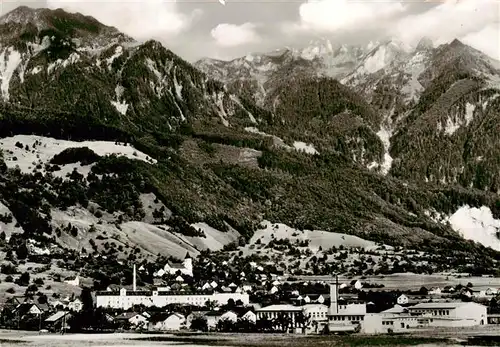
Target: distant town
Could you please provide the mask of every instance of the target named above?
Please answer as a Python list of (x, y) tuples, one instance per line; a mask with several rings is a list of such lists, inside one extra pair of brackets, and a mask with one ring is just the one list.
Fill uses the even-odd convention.
[[(253, 270), (252, 276), (242, 271), (236, 273), (230, 272), (231, 266), (224, 260), (220, 265), (224, 269), (225, 279), (215, 275), (213, 280), (198, 281), (191, 256), (187, 253), (182, 262), (167, 262), (152, 274), (156, 285), (138, 286), (138, 280), (148, 269), (142, 265), (131, 264), (132, 285), (110, 285), (104, 290), (92, 290), (83, 286), (80, 296), (57, 297), (47, 298), (39, 293), (36, 284), (29, 285), (23, 296), (12, 295), (1, 307), (0, 328), (38, 331), (48, 333), (137, 331), (166, 332), (195, 331), (234, 332), (273, 332), (303, 334), (326, 334), (343, 333), (386, 334), (444, 327), (467, 327), (500, 323), (500, 307), (497, 303), (498, 288), (475, 289), (471, 282), (454, 286), (422, 288), (404, 291), (384, 290), (383, 286), (356, 280), (341, 283), (336, 277), (331, 281), (299, 281), (284, 274), (269, 272), (260, 264), (251, 262), (247, 265)], [(69, 286), (81, 287), (79, 275), (65, 281)], [(29, 281), (23, 273), (16, 281)], [(209, 267), (207, 262), (200, 264)]]

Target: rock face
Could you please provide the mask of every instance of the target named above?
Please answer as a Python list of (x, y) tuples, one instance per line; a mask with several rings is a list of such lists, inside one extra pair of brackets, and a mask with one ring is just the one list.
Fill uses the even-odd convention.
[[(17, 230), (31, 237), (54, 233), (67, 247), (77, 247), (77, 236), (83, 234), (89, 248), (95, 240), (87, 229), (119, 234), (153, 255), (161, 244), (179, 253), (211, 244), (222, 245), (251, 235), (263, 219), (301, 229), (331, 231), (352, 234), (374, 241), (453, 252), (482, 263), (497, 254), (467, 241), (448, 224), (436, 220), (432, 215), (450, 216), (463, 206), (490, 208), (493, 217), (499, 216), (498, 179), (499, 74), (497, 62), (458, 41), (436, 47), (424, 39), (415, 49), (394, 41), (372, 43), (366, 47), (334, 46), (327, 41), (315, 42), (305, 49), (287, 49), (265, 54), (253, 54), (228, 62), (204, 59), (192, 66), (156, 41), (140, 43), (116, 30), (80, 14), (22, 7), (0, 18), (0, 137), (6, 165), (0, 165), (0, 202), (19, 224)], [(93, 143), (86, 149), (57, 148), (56, 142), (61, 141), (103, 141), (109, 150), (92, 154)], [(15, 135), (40, 136), (29, 144), (11, 140)], [(201, 222), (213, 231), (208, 236), (191, 227)], [(75, 225), (64, 225), (72, 213), (79, 218)], [(18, 171), (15, 162), (34, 157), (33, 163), (24, 162)], [(77, 159), (56, 164), (50, 158), (57, 155), (57, 160)]]

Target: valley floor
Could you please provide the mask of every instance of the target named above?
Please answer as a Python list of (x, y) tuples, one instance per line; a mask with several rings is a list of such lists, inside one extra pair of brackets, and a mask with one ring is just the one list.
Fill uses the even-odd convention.
[(474, 338), (481, 338), (494, 337), (496, 342), (500, 337), (500, 325), (489, 325), (458, 329), (454, 328), (412, 331), (404, 335), (383, 335), (309, 336), (290, 334), (251, 334), (217, 333), (156, 334), (125, 333), (103, 334), (41, 334), (34, 332), (0, 330), (0, 345), (7, 347), (13, 346), (22, 347), (34, 346), (47, 347), (71, 346), (80, 347), (128, 346), (133, 347), (167, 346), (200, 347), (218, 346), (231, 347), (292, 347), (369, 346), (413, 346), (426, 347), (471, 345), (474, 340), (473, 346), (493, 345), (483, 341), (469, 339)]
[[(384, 284), (383, 288), (371, 290), (417, 290), (421, 287), (431, 288), (434, 287), (443, 288), (447, 286), (455, 286), (459, 284), (465, 285), (470, 282), (473, 286), (474, 290), (484, 290), (490, 287), (496, 288), (500, 288), (500, 278), (496, 277), (482, 277), (472, 276), (470, 277), (466, 275), (458, 276), (458, 274), (449, 275), (445, 274), (436, 274), (430, 275), (406, 273), (396, 273), (398, 274), (368, 276), (364, 276), (362, 280), (369, 283)], [(334, 282), (335, 278), (331, 276), (295, 276), (296, 280), (307, 281), (317, 281)], [(350, 278), (341, 275), (337, 277), (341, 283), (349, 282)]]

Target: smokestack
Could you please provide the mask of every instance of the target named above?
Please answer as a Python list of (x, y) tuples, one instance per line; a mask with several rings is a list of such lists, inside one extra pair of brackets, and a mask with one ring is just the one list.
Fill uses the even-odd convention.
[(331, 284), (330, 285), (330, 302), (331, 300), (330, 309), (330, 313), (333, 314), (338, 314), (338, 277), (336, 274), (335, 279), (335, 283)]
[(136, 289), (136, 266), (134, 262), (133, 269), (133, 290), (135, 293)]

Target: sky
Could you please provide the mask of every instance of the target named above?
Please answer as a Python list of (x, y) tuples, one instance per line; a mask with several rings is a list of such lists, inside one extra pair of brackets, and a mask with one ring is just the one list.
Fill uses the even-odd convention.
[(361, 44), (389, 38), (400, 40), (410, 45), (416, 45), (423, 36), (429, 37), (437, 44), (449, 42), (457, 38), (495, 58), (500, 60), (500, 0), (302, 0), (227, 0), (224, 6), (217, 0), (83, 0), (34, 0), (30, 1), (0, 0), (3, 14), (20, 5), (36, 7), (62, 8), (71, 12), (80, 12), (94, 17), (105, 24), (113, 26), (138, 40), (156, 39), (187, 60), (192, 61), (205, 57), (228, 60), (254, 52), (264, 52), (290, 46), (299, 48), (306, 46), (312, 41), (328, 39), (334, 44)]

